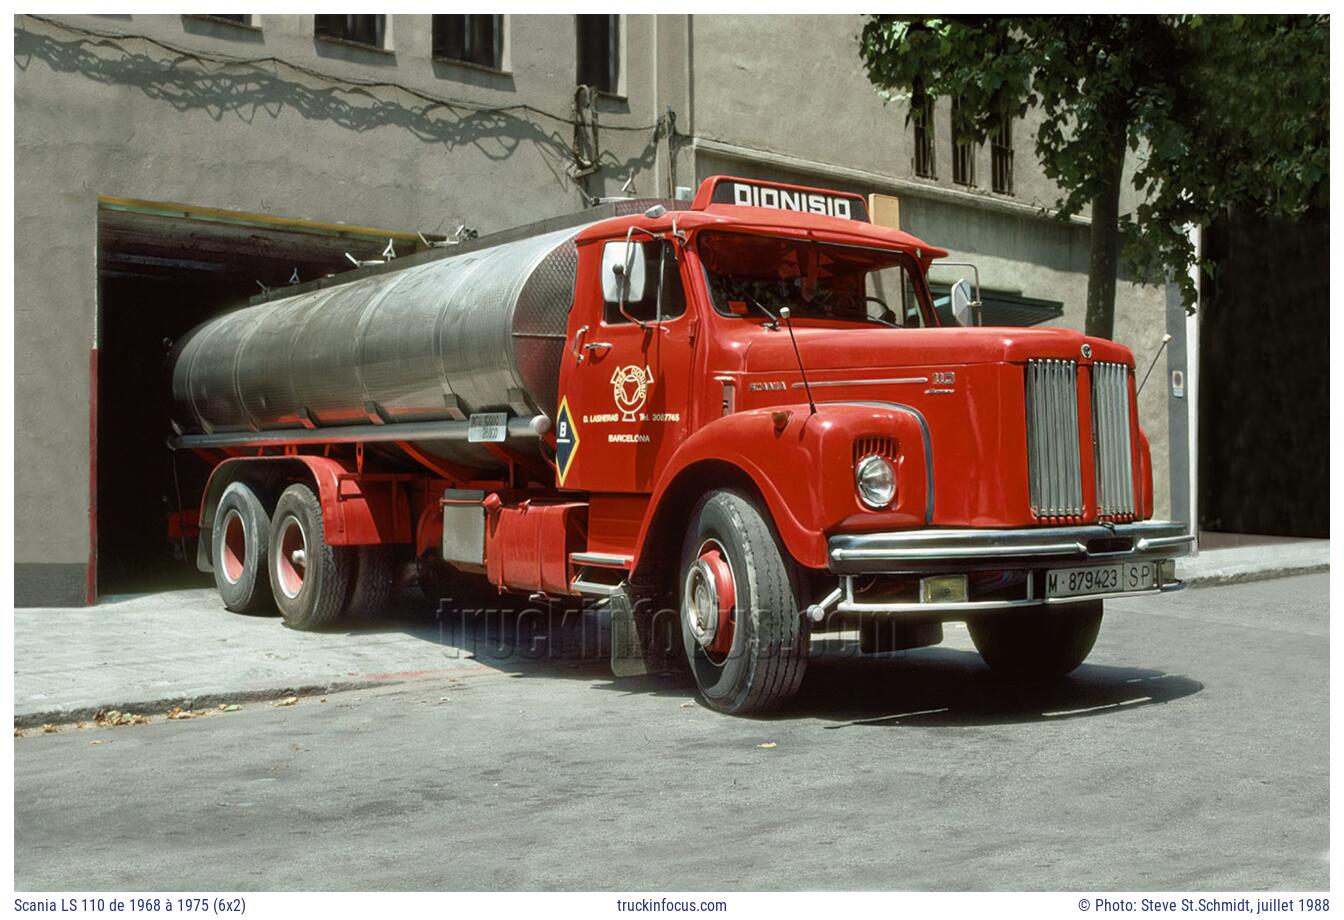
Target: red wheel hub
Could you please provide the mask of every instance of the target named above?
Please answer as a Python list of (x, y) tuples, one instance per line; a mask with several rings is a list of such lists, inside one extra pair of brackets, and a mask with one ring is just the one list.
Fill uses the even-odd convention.
[(688, 619), (692, 634), (707, 652), (726, 655), (732, 648), (735, 626), (736, 591), (732, 570), (720, 546), (710, 541), (702, 547), (700, 554), (690, 568), (686, 581), (685, 615)]

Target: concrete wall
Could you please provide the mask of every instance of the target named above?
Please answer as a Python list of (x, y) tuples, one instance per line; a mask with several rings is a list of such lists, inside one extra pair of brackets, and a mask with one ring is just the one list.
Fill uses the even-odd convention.
[[(183, 16), (61, 16), (58, 23), (106, 34), (147, 36), (186, 50), (237, 58), (274, 57), (333, 76), (347, 87), (276, 64), (165, 63), (179, 54), (140, 38), (110, 38), (111, 47), (94, 45), (96, 38), (27, 16), (16, 16), (15, 152), (16, 528), (17, 591), (20, 603), (80, 603), (90, 548), (90, 351), (97, 337), (96, 227), (99, 195), (179, 202), (289, 217), (445, 233), (462, 220), (483, 233), (581, 208), (583, 199), (567, 175), (574, 129), (565, 122), (518, 109), (482, 114), (441, 106), (415, 93), (491, 106), (528, 105), (569, 119), (573, 102), (575, 40), (572, 16), (509, 16), (507, 47), (515, 72), (496, 73), (430, 60), (430, 16), (391, 16), (388, 54), (314, 39), (311, 16), (257, 16), (258, 32)], [(599, 102), (605, 169), (588, 183), (591, 194), (615, 193), (631, 169), (652, 174), (656, 153), (651, 131), (613, 131), (613, 127), (653, 124), (652, 18), (629, 18), (624, 75), (632, 96)], [(355, 90), (348, 81), (393, 81), (408, 88)]]
[[(19, 603), (81, 603), (90, 549), (90, 352), (97, 338), (97, 197), (128, 197), (406, 230), (449, 233), (461, 220), (483, 233), (580, 208), (585, 199), (568, 172), (572, 167), (575, 37), (570, 16), (508, 16), (502, 72), (432, 61), (429, 15), (391, 16), (387, 51), (363, 50), (314, 38), (311, 16), (258, 15), (246, 30), (183, 15), (15, 17), (16, 586)], [(1029, 155), (1028, 124), (1018, 133), (1017, 194), (1011, 198), (953, 189), (944, 133), (937, 182), (912, 179), (911, 140), (900, 105), (885, 106), (864, 77), (857, 53), (861, 17), (734, 17), (624, 16), (622, 95), (598, 100), (601, 170), (583, 182), (589, 195), (615, 194), (631, 174), (640, 195), (665, 194), (720, 170), (901, 194), (910, 229), (981, 264), (985, 285), (1065, 302), (1064, 324), (1082, 326), (1087, 227), (1047, 222), (1037, 213), (1054, 195)], [(1162, 335), (1164, 292), (1121, 284), (1116, 333), (1145, 363)], [(1155, 469), (1165, 471), (1165, 396), (1144, 393), (1142, 418), (1154, 441)], [(670, 106), (679, 134), (672, 150), (651, 128)], [(1158, 475), (1159, 514), (1165, 509), (1165, 477)], [(987, 148), (977, 174), (989, 181)]]

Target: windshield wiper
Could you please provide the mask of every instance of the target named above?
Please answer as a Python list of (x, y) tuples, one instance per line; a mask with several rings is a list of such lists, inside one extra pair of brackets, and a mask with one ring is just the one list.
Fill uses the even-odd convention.
[(742, 296), (754, 306), (764, 313), (771, 320), (766, 325), (775, 330), (779, 329), (779, 318), (755, 298), (746, 292), (742, 292)]

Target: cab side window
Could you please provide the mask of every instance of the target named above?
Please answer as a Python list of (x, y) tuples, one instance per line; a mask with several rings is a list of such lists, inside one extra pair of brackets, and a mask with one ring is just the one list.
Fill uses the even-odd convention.
[[(637, 320), (643, 322), (671, 319), (683, 315), (686, 309), (686, 297), (673, 246), (669, 241), (635, 241), (636, 259), (643, 259), (644, 295), (637, 300), (627, 299), (625, 306), (626, 312)], [(631, 322), (621, 313), (619, 301), (609, 299), (604, 294), (603, 321), (607, 324), (619, 324)], [(624, 240), (605, 244), (623, 250)]]

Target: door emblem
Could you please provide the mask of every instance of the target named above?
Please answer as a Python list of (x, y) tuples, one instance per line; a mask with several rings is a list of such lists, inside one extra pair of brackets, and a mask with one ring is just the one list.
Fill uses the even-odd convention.
[(651, 368), (633, 365), (616, 368), (611, 381), (613, 385), (615, 404), (622, 413), (622, 421), (636, 421), (636, 415), (643, 406), (647, 398), (648, 391), (653, 385)]
[(1082, 357), (1086, 359), (1092, 357), (1092, 349), (1090, 344), (1084, 343), (1081, 347), (1081, 351)]
[(556, 439), (556, 468), (558, 485), (563, 486), (579, 444), (579, 436), (567, 403), (567, 398), (562, 398), (557, 416), (555, 433)]

